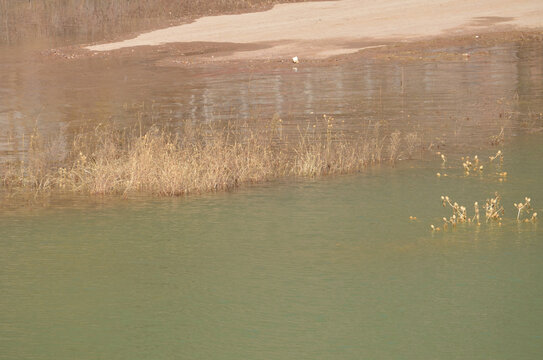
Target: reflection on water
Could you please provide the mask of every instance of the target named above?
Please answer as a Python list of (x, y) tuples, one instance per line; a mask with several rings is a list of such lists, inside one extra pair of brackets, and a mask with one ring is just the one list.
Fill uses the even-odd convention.
[[(196, 359), (200, 358), (227, 359), (432, 359), (537, 359), (543, 352), (543, 314), (541, 303), (543, 292), (543, 234), (540, 224), (516, 224), (513, 203), (528, 195), (539, 213), (543, 208), (542, 166), (543, 148), (538, 135), (523, 136), (505, 148), (504, 168), (510, 175), (506, 183), (490, 177), (463, 177), (460, 167), (447, 178), (435, 178), (435, 171), (440, 169), (439, 159), (430, 163), (404, 162), (397, 168), (373, 168), (365, 174), (289, 184), (273, 184), (232, 193), (182, 199), (166, 199), (94, 206), (58, 207), (26, 213), (4, 214), (0, 217), (0, 307), (0, 342), (1, 354), (7, 359)], [(446, 193), (466, 206), (491, 195), (499, 190), (507, 211), (503, 225), (459, 226), (455, 231), (432, 233), (427, 226), (450, 212), (440, 205), (440, 195)], [(419, 221), (408, 220), (414, 214)]]
[[(502, 127), (517, 129), (518, 113), (541, 112), (543, 89), (543, 69), (542, 44), (527, 44), (511, 44), (485, 49), (471, 49), (474, 55), (467, 61), (408, 62), (404, 64), (363, 61), (322, 68), (298, 66), (297, 72), (290, 68), (254, 71), (243, 67), (219, 69), (215, 66), (192, 68), (166, 67), (154, 65), (158, 55), (151, 55), (143, 58), (117, 57), (68, 61), (43, 61), (40, 55), (23, 47), (13, 47), (0, 54), (0, 125), (2, 130), (0, 141), (5, 143), (7, 135), (18, 136), (37, 125), (46, 131), (72, 133), (82, 124), (112, 121), (124, 124), (134, 124), (139, 121), (160, 123), (191, 119), (198, 122), (232, 118), (261, 117), (263, 122), (277, 114), (295, 129), (297, 125), (322, 114), (331, 114), (348, 124), (358, 124), (370, 121), (385, 120), (391, 127), (408, 130), (423, 129), (429, 142), (454, 144), (467, 139), (473, 144), (485, 141)], [(508, 111), (513, 111), (510, 122)]]

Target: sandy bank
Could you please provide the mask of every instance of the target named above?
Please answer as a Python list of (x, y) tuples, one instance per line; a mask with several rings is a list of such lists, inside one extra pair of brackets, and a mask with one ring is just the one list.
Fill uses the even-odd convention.
[(434, 0), (387, 0), (378, 2), (371, 0), (341, 0), (277, 5), (272, 9), (266, 12), (204, 17), (192, 23), (167, 28), (142, 34), (132, 39), (86, 47), (93, 51), (109, 51), (128, 47), (160, 45), (170, 43), (204, 42), (249, 44), (258, 43), (267, 45), (255, 50), (238, 51), (228, 55), (228, 59), (271, 58), (295, 55), (308, 58), (319, 58), (355, 52), (376, 41), (421, 39), (427, 37), (474, 32), (483, 32), (505, 26), (528, 29), (543, 28), (543, 0)]

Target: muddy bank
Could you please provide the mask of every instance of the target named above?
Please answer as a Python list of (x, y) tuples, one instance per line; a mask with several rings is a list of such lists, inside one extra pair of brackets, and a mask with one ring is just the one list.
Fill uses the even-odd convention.
[(23, 1), (0, 0), (0, 45), (5, 44), (11, 45), (36, 41), (53, 43), (57, 45), (95, 41), (117, 41), (119, 36), (136, 36), (138, 32), (155, 30), (164, 27), (189, 23), (200, 17), (224, 14), (236, 14), (269, 10), (274, 4), (307, 0), (132, 0), (104, 1), (90, 0), (84, 2), (77, 0)]
[[(279, 69), (331, 66), (362, 60), (373, 60), (386, 63), (391, 62), (404, 63), (408, 62), (471, 61), (489, 56), (488, 48), (514, 43), (520, 44), (543, 43), (543, 30), (519, 30), (497, 28), (486, 31), (466, 34), (437, 36), (432, 38), (408, 41), (393, 39), (385, 41), (378, 41), (370, 39), (348, 42), (349, 46), (360, 49), (354, 53), (333, 55), (323, 58), (301, 58), (298, 64), (293, 63), (292, 58), (287, 55), (275, 58), (259, 59), (246, 59), (236, 58), (235, 54), (265, 51), (277, 43), (273, 42), (250, 43), (208, 42), (172, 43), (160, 45), (123, 48), (113, 51), (91, 52), (80, 46), (73, 46), (44, 50), (39, 55), (42, 61), (71, 61), (81, 59), (107, 59), (111, 61), (133, 58), (159, 66), (188, 68), (199, 67), (215, 67), (222, 72), (257, 71), (271, 71)], [(316, 42), (323, 46), (326, 46), (326, 42)]]
[(378, 42), (384, 42), (428, 39), (436, 36), (484, 33), (498, 29), (537, 29), (543, 27), (543, 5), (540, 1), (528, 0), (514, 2), (485, 0), (467, 4), (465, 1), (455, 0), (428, 3), (420, 0), (404, 1), (391, 0), (377, 3), (357, 0), (342, 0), (331, 2), (313, 2), (275, 5), (270, 11), (236, 15), (225, 15), (201, 18), (192, 23), (167, 28), (142, 34), (137, 37), (118, 42), (95, 45), (86, 48), (92, 51), (108, 51), (141, 46), (153, 46), (175, 43), (194, 43), (266, 44), (255, 49), (236, 49), (229, 54), (217, 54), (216, 60), (276, 59), (297, 56), (308, 59), (326, 58), (337, 55), (355, 53)]
[[(94, 57), (150, 56), (154, 55), (156, 65), (163, 66), (189, 67), (214, 65), (224, 69), (238, 69), (242, 66), (247, 66), (252, 70), (266, 70), (310, 66), (332, 66), (354, 61), (369, 60), (404, 63), (409, 62), (466, 61), (483, 58), (489, 56), (488, 48), (514, 43), (522, 44), (539, 43), (543, 42), (543, 30), (528, 31), (496, 29), (492, 31), (474, 34), (465, 34), (452, 36), (446, 35), (427, 39), (408, 41), (391, 40), (387, 41), (363, 40), (349, 44), (360, 47), (356, 53), (331, 55), (325, 58), (301, 58), (299, 63), (294, 63), (290, 57), (286, 57), (263, 59), (234, 59), (234, 54), (242, 52), (255, 52), (274, 45), (269, 43), (242, 44), (226, 43), (177, 43), (158, 46), (149, 46), (121, 49), (114, 52), (92, 53)], [(85, 51), (77, 50), (72, 50), (76, 56), (85, 57), (90, 56)]]

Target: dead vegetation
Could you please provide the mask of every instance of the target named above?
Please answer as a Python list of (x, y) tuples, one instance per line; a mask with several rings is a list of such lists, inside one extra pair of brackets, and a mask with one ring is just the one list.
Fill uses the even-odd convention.
[(356, 172), (369, 165), (396, 161), (404, 151), (413, 152), (413, 143), (404, 141), (399, 131), (386, 134), (380, 123), (366, 124), (358, 133), (339, 129), (334, 118), (325, 116), (300, 127), (286, 131), (281, 119), (275, 118), (261, 127), (247, 121), (241, 121), (210, 125), (194, 124), (188, 121), (177, 127), (152, 126), (145, 130), (138, 127), (117, 129), (112, 125), (100, 125), (91, 131), (81, 131), (70, 140), (64, 135), (59, 138), (47, 138), (38, 131), (13, 143), (13, 148), (24, 149), (19, 158), (0, 164), (0, 188), (10, 196), (23, 193), (47, 194), (55, 191), (97, 194), (113, 194), (148, 193), (164, 196), (172, 196), (232, 189), (246, 184), (259, 183), (283, 177), (307, 177)]

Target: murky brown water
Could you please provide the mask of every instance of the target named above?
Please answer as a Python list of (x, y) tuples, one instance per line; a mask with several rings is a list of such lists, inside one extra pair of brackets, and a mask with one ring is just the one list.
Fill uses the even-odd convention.
[(139, 123), (174, 123), (187, 118), (199, 122), (236, 118), (260, 118), (263, 123), (275, 115), (281, 116), (290, 128), (324, 114), (333, 115), (348, 125), (380, 120), (391, 128), (423, 133), (428, 143), (453, 145), (467, 142), (473, 144), (485, 142), (503, 127), (514, 132), (519, 128), (518, 113), (543, 112), (540, 107), (543, 90), (543, 73), (542, 44), (510, 43), (490, 48), (450, 49), (446, 51), (461, 53), (467, 51), (473, 54), (468, 60), (394, 63), (365, 60), (328, 67), (311, 67), (304, 65), (255, 70), (247, 65), (228, 66), (206, 65), (190, 68), (159, 66), (155, 63), (161, 55), (148, 55), (144, 57), (115, 56), (69, 60), (50, 59), (40, 54), (39, 47), (25, 46), (2, 47), (0, 51), (0, 147), (6, 153), (7, 136), (19, 136), (36, 126), (47, 132), (74, 133), (83, 124), (94, 124), (111, 121), (124, 125)]

